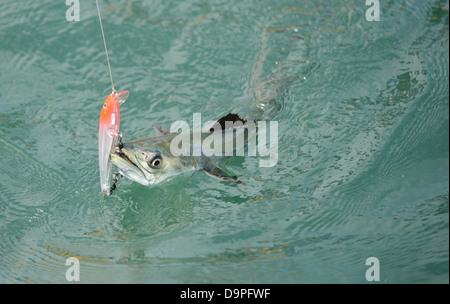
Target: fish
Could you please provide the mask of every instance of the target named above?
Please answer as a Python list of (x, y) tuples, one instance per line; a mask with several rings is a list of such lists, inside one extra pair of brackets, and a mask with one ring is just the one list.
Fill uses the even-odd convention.
[[(116, 147), (114, 151), (111, 155), (112, 162), (122, 176), (146, 186), (152, 186), (189, 172), (202, 171), (208, 175), (220, 180), (236, 184), (243, 184), (244, 182), (220, 168), (219, 164), (225, 157), (225, 147), (230, 141), (234, 142), (237, 136), (242, 135), (245, 137), (240, 146), (237, 142), (233, 146), (234, 150), (241, 149), (245, 149), (246, 143), (254, 138), (254, 132), (245, 132), (246, 125), (246, 121), (242, 119), (236, 114), (229, 113), (217, 121), (209, 130), (212, 133), (196, 131), (181, 133), (171, 132), (169, 129), (158, 124), (155, 125), (155, 130), (158, 136), (150, 138), (123, 143), (121, 147)], [(225, 139), (222, 150), (218, 151), (218, 155), (209, 155), (191, 139), (197, 136), (200, 138), (202, 143), (207, 137), (211, 141), (216, 141)], [(186, 139), (190, 144), (187, 153), (182, 153), (182, 155), (173, 155), (171, 146), (175, 139), (180, 140)], [(226, 128), (225, 121), (233, 122), (233, 128)], [(219, 128), (221, 131), (216, 132)]]
[[(117, 169), (119, 174), (131, 180), (146, 186), (153, 186), (170, 180), (181, 175), (200, 171), (221, 181), (236, 184), (243, 184), (245, 183), (223, 167), (223, 160), (229, 158), (226, 153), (215, 155), (207, 155), (203, 149), (191, 141), (187, 149), (190, 153), (175, 155), (171, 153), (171, 144), (179, 138), (201, 138), (202, 142), (213, 135), (209, 133), (188, 132), (176, 133), (156, 123), (154, 126), (157, 136), (128, 142), (117, 148), (111, 153), (111, 161)], [(217, 138), (225, 139), (225, 147), (227, 139), (234, 140), (239, 136), (243, 134), (245, 138), (243, 147), (233, 146), (234, 151), (249, 149), (247, 143), (256, 141), (253, 136), (258, 136), (257, 132), (246, 132), (246, 124), (260, 120), (269, 121), (275, 117), (283, 110), (284, 100), (287, 95), (289, 85), (296, 80), (305, 79), (307, 75), (313, 72), (316, 67), (315, 61), (308, 65), (304, 73), (291, 73), (291, 64), (287, 60), (263, 78), (264, 71), (263, 66), (269, 53), (268, 48), (253, 65), (248, 89), (238, 102), (239, 106), (217, 120), (210, 131), (215, 130), (214, 126), (219, 127), (220, 132), (213, 132)], [(227, 128), (226, 121), (233, 123), (233, 127)], [(235, 122), (241, 123), (242, 126), (234, 127)], [(195, 156), (195, 151), (199, 152)]]
[(102, 106), (99, 123), (98, 147), (100, 182), (102, 194), (110, 195), (110, 177), (112, 164), (110, 154), (114, 152), (118, 137), (119, 137), (120, 117), (120, 112), (119, 107), (129, 97), (129, 91), (124, 91), (118, 93), (114, 90), (106, 99)]
[[(277, 78), (272, 74), (256, 86), (258, 90), (254, 95), (260, 97), (252, 103), (247, 106), (247, 111), (243, 111), (242, 115), (231, 112), (217, 120), (208, 132), (197, 131), (176, 133), (156, 123), (154, 128), (158, 136), (124, 143), (118, 147), (111, 153), (111, 160), (120, 175), (146, 186), (153, 186), (170, 180), (180, 175), (200, 171), (221, 181), (236, 184), (243, 184), (245, 183), (222, 167), (223, 160), (229, 158), (224, 149), (220, 153), (206, 154), (203, 145), (189, 139), (200, 138), (202, 143), (207, 139), (211, 142), (216, 142), (222, 140), (222, 149), (231, 146), (234, 152), (247, 150), (249, 142), (255, 143), (258, 132), (249, 127), (261, 118), (269, 120), (275, 116), (282, 108), (282, 99), (288, 82), (293, 80), (286, 77)], [(171, 144), (181, 138), (190, 143), (185, 152), (180, 155), (174, 155), (171, 151)], [(238, 146), (238, 137), (244, 138)], [(231, 142), (236, 143), (228, 145), (226, 144)]]

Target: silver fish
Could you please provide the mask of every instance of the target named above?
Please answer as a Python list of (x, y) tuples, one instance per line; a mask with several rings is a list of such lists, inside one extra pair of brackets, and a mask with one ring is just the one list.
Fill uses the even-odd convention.
[[(264, 82), (259, 83), (256, 87), (258, 91), (251, 96), (260, 98), (241, 111), (247, 119), (243, 119), (237, 114), (227, 114), (216, 122), (211, 129), (212, 133), (205, 133), (195, 134), (195, 132), (171, 133), (169, 129), (159, 125), (155, 125), (155, 130), (158, 136), (153, 138), (143, 139), (121, 144), (111, 155), (111, 161), (121, 175), (127, 178), (147, 186), (155, 185), (187, 172), (202, 171), (211, 176), (223, 181), (239, 184), (244, 183), (235, 176), (229, 174), (219, 166), (221, 161), (227, 157), (225, 151), (212, 155), (207, 155), (192, 138), (196, 136), (201, 137), (201, 143), (208, 137), (211, 142), (211, 137), (216, 137), (217, 141), (222, 140), (222, 150), (230, 143), (234, 151), (243, 151), (248, 148), (247, 144), (251, 142), (255, 143), (257, 132), (249, 127), (251, 123), (262, 117), (267, 120), (275, 116), (282, 106), (281, 101), (286, 83), (292, 80), (281, 81), (284, 77), (279, 78), (269, 75)], [(171, 150), (171, 144), (176, 138), (188, 138), (189, 146), (186, 152), (181, 155), (172, 155)], [(245, 137), (242, 141), (236, 140), (238, 136)]]
[[(150, 186), (169, 180), (173, 177), (189, 172), (198, 171), (202, 171), (211, 176), (224, 181), (239, 184), (243, 182), (232, 176), (219, 167), (221, 160), (225, 158), (225, 147), (231, 142), (234, 151), (241, 149), (244, 150), (248, 142), (254, 140), (255, 132), (245, 131), (245, 121), (241, 120), (237, 114), (228, 114), (218, 121), (211, 129), (212, 133), (197, 132), (175, 133), (171, 133), (169, 129), (159, 125), (155, 125), (155, 130), (160, 136), (125, 143), (115, 149), (115, 152), (111, 154), (111, 158), (112, 162), (118, 170), (120, 174), (143, 185)], [(223, 141), (222, 149), (215, 152), (221, 152), (211, 155), (206, 155), (192, 138), (199, 135), (202, 143), (207, 137), (211, 140), (219, 141)], [(184, 154), (175, 156), (171, 151), (171, 145), (174, 140), (179, 140), (187, 139), (190, 144)], [(232, 122), (240, 122), (242, 127), (225, 129), (225, 121)], [(243, 134), (244, 139), (240, 146), (235, 138)], [(214, 132), (215, 128), (224, 129), (219, 132)], [(253, 135), (251, 139), (249, 135)]]
[[(176, 156), (171, 153), (170, 145), (175, 138), (181, 134), (172, 132), (168, 129), (159, 125), (154, 125), (158, 136), (156, 137), (128, 142), (116, 147), (115, 152), (111, 154), (111, 160), (121, 175), (146, 186), (155, 185), (187, 172), (203, 171), (207, 174), (220, 180), (238, 184), (243, 183), (237, 177), (229, 174), (219, 166), (225, 156), (206, 156), (203, 152), (198, 155), (180, 155)], [(215, 132), (219, 136), (233, 140), (245, 128), (226, 128), (225, 121), (235, 122), (240, 120), (243, 124), (261, 119), (270, 120), (282, 109), (284, 96), (288, 84), (304, 75), (295, 75), (288, 78), (286, 70), (281, 69), (261, 79), (263, 62), (267, 56), (267, 51), (260, 58), (253, 66), (249, 92), (245, 94), (240, 104), (247, 106), (235, 110), (231, 113), (240, 113), (226, 115), (217, 121), (216, 126), (221, 125), (222, 132)], [(191, 152), (199, 149), (191, 143), (189, 148)], [(191, 132), (183, 136), (191, 138), (196, 135)], [(211, 134), (201, 134), (202, 140)], [(249, 137), (244, 141), (244, 145), (253, 138)], [(247, 147), (234, 147), (234, 149), (242, 149)], [(252, 132), (244, 132), (249, 135)]]

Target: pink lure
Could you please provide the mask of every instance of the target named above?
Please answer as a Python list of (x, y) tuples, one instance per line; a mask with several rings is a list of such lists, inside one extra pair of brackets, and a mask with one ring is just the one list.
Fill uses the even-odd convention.
[(119, 106), (129, 97), (129, 91), (123, 91), (118, 93), (115, 91), (108, 96), (103, 105), (100, 116), (99, 127), (98, 147), (99, 149), (99, 166), (101, 189), (102, 193), (106, 195), (110, 195), (110, 178), (112, 163), (111, 164), (110, 154), (114, 152), (117, 141), (120, 124), (120, 115)]

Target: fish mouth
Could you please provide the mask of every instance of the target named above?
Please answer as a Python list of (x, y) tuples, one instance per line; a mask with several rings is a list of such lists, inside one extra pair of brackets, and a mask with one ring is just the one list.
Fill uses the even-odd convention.
[(130, 179), (139, 183), (147, 186), (149, 183), (147, 179), (145, 174), (137, 162), (135, 157), (131, 150), (124, 148), (120, 149), (116, 146), (114, 153), (110, 154), (112, 163), (118, 170), (120, 174)]
[[(119, 156), (122, 160), (129, 162), (130, 164), (134, 166), (138, 169), (139, 169), (130, 159), (125, 152), (120, 149), (119, 147), (116, 147), (114, 152), (114, 156), (115, 155)], [(125, 151), (127, 151), (126, 149)]]

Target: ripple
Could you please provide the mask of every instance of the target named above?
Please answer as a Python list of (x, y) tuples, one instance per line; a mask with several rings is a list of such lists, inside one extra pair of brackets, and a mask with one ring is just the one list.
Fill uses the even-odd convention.
[(259, 102), (284, 83), (282, 104), (275, 118), (279, 123), (279, 158), (275, 168), (260, 168), (258, 157), (234, 158), (225, 165), (247, 183), (230, 186), (199, 172), (151, 189), (121, 178), (113, 195), (105, 198), (99, 191), (97, 156), (98, 111), (110, 87), (94, 2), (82, 7), (81, 23), (69, 23), (64, 19), (65, 6), (46, 1), (30, 2), (21, 8), (13, 1), (2, 2), (0, 23), (2, 46), (0, 109), (0, 144), (4, 148), (0, 165), (0, 268), (0, 282), (65, 283), (65, 260), (72, 256), (80, 259), (82, 282), (168, 282), (172, 283), (251, 282), (364, 282), (365, 259), (370, 256), (380, 257), (384, 282), (448, 282), (448, 8), (445, 1), (414, 1), (383, 3), (381, 22), (368, 22), (364, 17), (365, 5), (353, 0), (340, 3), (282, 1), (278, 2), (190, 1), (175, 4), (157, 1), (102, 7), (102, 14), (116, 87), (132, 91), (122, 110), (122, 131), (127, 141), (150, 136), (154, 122), (169, 126), (175, 120), (190, 120), (193, 112), (202, 112), (203, 119), (215, 119), (235, 108), (246, 110), (254, 99)]

